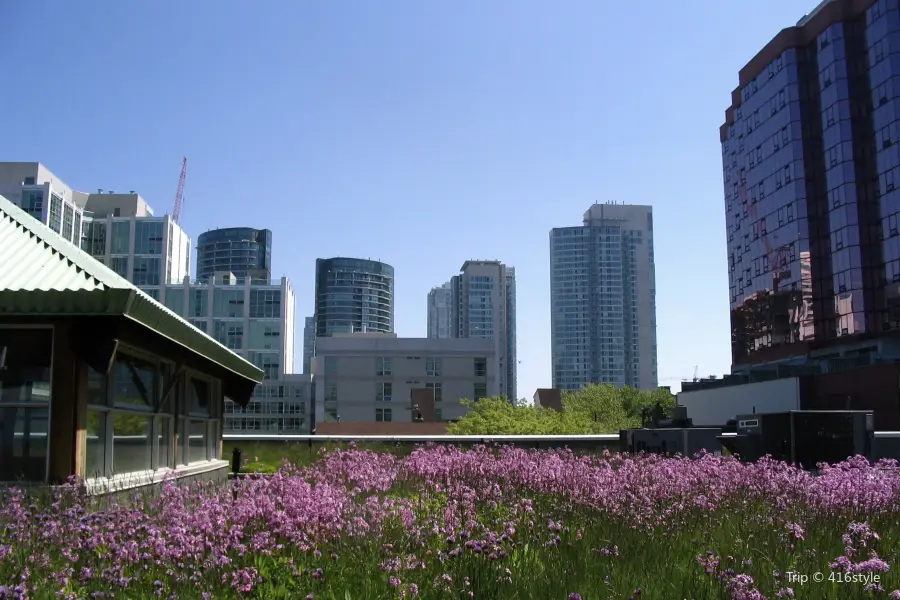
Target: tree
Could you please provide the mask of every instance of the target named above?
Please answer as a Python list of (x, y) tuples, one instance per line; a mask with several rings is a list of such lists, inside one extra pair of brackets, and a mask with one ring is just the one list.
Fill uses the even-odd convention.
[(489, 398), (476, 402), (464, 401), (470, 408), (469, 412), (457, 422), (450, 425), (447, 433), (461, 435), (547, 435), (551, 434), (566, 435), (616, 433), (621, 429), (640, 427), (642, 410), (646, 408), (653, 408), (658, 401), (667, 414), (675, 404), (675, 397), (665, 389), (643, 391), (627, 387), (621, 388), (608, 384), (591, 384), (577, 391), (564, 393), (562, 400), (563, 409), (561, 413), (551, 409), (526, 405), (520, 402), (510, 403), (504, 398)]

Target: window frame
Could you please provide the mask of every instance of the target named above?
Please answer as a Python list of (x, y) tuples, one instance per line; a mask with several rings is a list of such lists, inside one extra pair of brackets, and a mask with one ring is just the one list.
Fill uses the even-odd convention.
[(49, 369), (50, 377), (49, 387), (50, 391), (50, 396), (46, 404), (42, 402), (37, 403), (31, 402), (0, 402), (0, 408), (47, 408), (47, 432), (45, 444), (45, 459), (43, 480), (39, 482), (7, 482), (0, 479), (1, 483), (13, 483), (20, 485), (46, 484), (49, 480), (50, 474), (50, 464), (51, 448), (50, 441), (52, 429), (53, 379), (55, 364), (56, 334), (55, 327), (51, 324), (0, 324), (0, 330), (16, 330), (49, 331), (51, 343), (50, 350), (50, 365)]
[[(89, 472), (87, 462), (85, 464), (85, 480), (90, 481), (115, 481), (119, 478), (135, 477), (145, 473), (154, 473), (164, 469), (174, 468), (173, 451), (176, 407), (171, 406), (177, 401), (176, 388), (172, 390), (167, 400), (168, 408), (161, 405), (162, 394), (175, 374), (175, 363), (128, 344), (119, 343), (113, 365), (108, 374), (96, 373), (102, 378), (105, 389), (105, 404), (92, 404), (89, 399), (86, 409), (89, 417), (92, 412), (100, 414), (100, 430), (102, 438), (102, 451), (103, 461), (100, 474)], [(118, 473), (114, 472), (114, 417), (114, 415), (137, 415), (150, 417), (150, 468), (132, 472)], [(152, 364), (154, 368), (153, 387), (151, 394), (153, 405), (146, 408), (136, 406), (131, 408), (124, 404), (115, 404), (115, 389), (116, 375), (115, 368), (119, 363), (119, 354)], [(169, 419), (170, 427), (166, 456), (160, 458), (159, 432), (164, 429), (162, 421)]]
[[(94, 486), (148, 476), (155, 478), (158, 474), (198, 465), (221, 459), (219, 443), (222, 433), (223, 406), (217, 400), (221, 395), (221, 380), (188, 367), (179, 369), (174, 362), (129, 344), (120, 342), (112, 368), (108, 374), (95, 373), (103, 379), (105, 404), (87, 403), (87, 415), (100, 413), (99, 429), (102, 440), (102, 464), (99, 472), (89, 472), (85, 462), (85, 481)], [(115, 472), (114, 417), (117, 413), (150, 417), (150, 468), (128, 472)], [(150, 393), (152, 405), (146, 407), (115, 403), (116, 368), (121, 354), (153, 365), (153, 389)], [(205, 447), (204, 458), (190, 461), (190, 422), (205, 422)], [(193, 379), (206, 383), (209, 413), (190, 409), (189, 394)], [(168, 389), (170, 394), (163, 403), (162, 396)], [(160, 443), (161, 434), (165, 436), (165, 445)]]
[(442, 357), (426, 357), (426, 365), (425, 369), (426, 373), (426, 376), (433, 377), (440, 377), (442, 372)]
[[(176, 426), (179, 442), (177, 450), (176, 467), (187, 466), (220, 459), (220, 450), (218, 441), (222, 434), (222, 411), (220, 405), (216, 400), (221, 394), (220, 390), (221, 382), (215, 378), (190, 368), (185, 368), (181, 380), (178, 384), (183, 390), (180, 396), (182, 400), (177, 408)], [(200, 422), (205, 423), (205, 458), (194, 461), (190, 461), (190, 424)], [(199, 411), (192, 412), (190, 408), (189, 395), (191, 391), (192, 379), (206, 384), (209, 407), (209, 414), (203, 414)]]

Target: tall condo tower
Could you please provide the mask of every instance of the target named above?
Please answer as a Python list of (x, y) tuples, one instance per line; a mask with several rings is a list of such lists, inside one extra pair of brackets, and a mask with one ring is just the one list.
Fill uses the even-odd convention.
[(392, 266), (373, 260), (338, 257), (327, 259), (316, 259), (315, 305), (316, 337), (320, 338), (337, 334), (365, 332), (376, 333), (393, 333), (394, 315), (393, 297), (394, 293), (394, 270)]
[(463, 264), (458, 275), (453, 276), (450, 282), (450, 338), (484, 338), (493, 340), (495, 368), (499, 378), (499, 394), (507, 396), (511, 401), (517, 400), (516, 300), (515, 269), (495, 260), (470, 260)]
[(555, 228), (550, 231), (551, 293), (551, 347), (553, 387), (575, 391), (591, 383), (607, 383), (650, 390), (657, 387), (656, 302), (652, 207), (607, 203), (593, 205), (585, 212), (582, 226)]

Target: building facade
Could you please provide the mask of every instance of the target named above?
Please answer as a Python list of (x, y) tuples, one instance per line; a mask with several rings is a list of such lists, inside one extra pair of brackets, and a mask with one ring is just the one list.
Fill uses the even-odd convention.
[(317, 339), (316, 357), (315, 413), (317, 422), (408, 422), (413, 420), (413, 399), (419, 390), (427, 390), (433, 394), (436, 421), (459, 419), (467, 410), (460, 400), (484, 398), (499, 395), (499, 375), (496, 369), (496, 346), (491, 339), (450, 339), (398, 338), (392, 334), (351, 334)]
[(900, 328), (900, 144), (900, 65), (895, 58), (900, 17), (897, 0), (833, 0), (822, 4), (792, 27), (782, 30), (741, 70), (721, 132), (731, 312), (733, 370), (777, 362), (826, 362), (831, 358), (861, 355), (892, 359), (900, 358), (900, 345), (891, 334)]
[(344, 333), (392, 333), (394, 320), (394, 267), (381, 262), (361, 259), (339, 257), (328, 259), (316, 259), (315, 303), (316, 339)]
[(0, 462), (0, 483), (60, 484), (73, 475), (83, 479), (87, 493), (115, 491), (182, 477), (225, 480), (229, 464), (221, 455), (222, 423), (225, 397), (247, 406), (254, 387), (263, 380), (263, 372), (187, 323), (16, 206), (0, 196), (0, 253), (9, 263), (0, 270)]
[(315, 352), (316, 333), (315, 324), (315, 317), (306, 317), (304, 322), (303, 337), (303, 362), (302, 373), (311, 373), (311, 362)]
[(203, 282), (192, 282), (187, 277), (182, 283), (163, 286), (160, 302), (177, 314), (187, 319), (190, 323), (262, 370), (265, 376), (264, 382), (254, 392), (251, 404), (244, 408), (226, 400), (225, 432), (230, 433), (258, 431), (270, 434), (295, 434), (308, 432), (310, 428), (312, 404), (312, 380), (310, 375), (293, 374), (295, 327), (295, 297), (290, 281), (283, 277), (280, 281), (263, 284), (259, 280), (239, 279), (232, 274), (219, 273)]
[(80, 244), (84, 207), (83, 199), (86, 195), (77, 193), (40, 163), (32, 162), (0, 162), (0, 194), (63, 237), (76, 245)]
[(652, 207), (609, 203), (592, 205), (585, 214), (582, 227), (554, 228), (550, 233), (551, 293), (551, 344), (553, 388), (576, 390), (592, 383), (606, 383), (649, 390), (658, 386), (657, 359), (655, 268), (654, 260)]
[(312, 410), (314, 401), (312, 376), (308, 374), (287, 374), (275, 379), (268, 379), (256, 387), (248, 405), (243, 407), (233, 402), (226, 402), (224, 428), (225, 432), (242, 434), (253, 433), (298, 435), (310, 433), (312, 423)]
[(452, 284), (448, 282), (439, 287), (433, 288), (429, 293), (427, 299), (427, 338), (447, 339), (452, 337)]
[(516, 302), (515, 269), (499, 261), (471, 260), (463, 264), (458, 275), (452, 277), (450, 283), (450, 337), (464, 339), (490, 339), (494, 345), (494, 358), (497, 362), (499, 396), (505, 396), (511, 401), (518, 400), (517, 391)]
[(200, 235), (198, 239), (196, 277), (197, 281), (204, 281), (217, 272), (230, 272), (240, 279), (247, 278), (257, 279), (267, 282), (271, 279), (272, 232), (266, 228), (261, 230), (243, 227), (210, 230)]
[(263, 284), (246, 279), (241, 280), (227, 273), (204, 283), (192, 282), (187, 278), (181, 283), (165, 285), (159, 301), (177, 314), (186, 318), (196, 327), (263, 370), (267, 380), (277, 380), (283, 375), (293, 373), (294, 353), (294, 293), (290, 282), (283, 276), (280, 281)]
[[(191, 244), (190, 238), (170, 216), (155, 217), (140, 197), (136, 195), (124, 198), (122, 203), (99, 195), (91, 194), (86, 204), (81, 245), (82, 249), (126, 279), (140, 287), (155, 299), (161, 299), (165, 285), (183, 281), (189, 275)], [(97, 211), (90, 210), (102, 199)]]

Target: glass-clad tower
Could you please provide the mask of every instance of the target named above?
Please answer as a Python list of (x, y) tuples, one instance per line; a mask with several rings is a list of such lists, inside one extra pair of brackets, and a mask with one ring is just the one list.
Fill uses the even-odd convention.
[(765, 363), (806, 363), (839, 356), (900, 358), (898, 343), (890, 334), (900, 328), (900, 235), (897, 228), (900, 209), (900, 54), (900, 14), (896, 0), (834, 0), (823, 2), (794, 26), (781, 31), (741, 70), (721, 132), (732, 333), (732, 358), (735, 370)]
[(327, 259), (316, 259), (315, 305), (316, 337), (331, 336), (338, 333), (392, 333), (394, 321), (394, 270), (392, 266), (377, 261), (353, 258), (338, 257)]
[(196, 277), (198, 281), (204, 282), (216, 272), (232, 273), (238, 279), (248, 278), (268, 283), (271, 277), (272, 241), (272, 232), (266, 228), (261, 230), (243, 227), (210, 230), (198, 236)]

